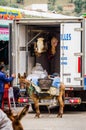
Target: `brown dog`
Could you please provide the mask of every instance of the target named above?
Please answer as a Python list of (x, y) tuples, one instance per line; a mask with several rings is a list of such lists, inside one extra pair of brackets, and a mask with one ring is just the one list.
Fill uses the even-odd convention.
[(22, 125), (20, 121), (21, 121), (21, 119), (25, 116), (28, 111), (29, 105), (26, 105), (21, 112), (20, 112), (16, 115), (13, 114), (12, 110), (6, 110), (5, 112), (10, 120), (12, 121), (13, 130), (24, 130)]

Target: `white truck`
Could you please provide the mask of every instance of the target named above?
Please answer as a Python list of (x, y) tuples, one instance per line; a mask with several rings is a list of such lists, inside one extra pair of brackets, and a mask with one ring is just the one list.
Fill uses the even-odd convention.
[[(33, 67), (39, 60), (35, 58), (37, 57), (36, 56), (34, 52), (34, 44), (36, 41), (38, 37), (44, 37), (48, 44), (51, 37), (51, 36), (55, 36), (57, 37), (59, 42), (57, 46), (57, 55), (56, 59), (51, 62), (52, 65), (55, 69), (58, 74), (59, 72), (61, 82), (63, 82), (64, 83), (66, 87), (65, 92), (65, 104), (77, 106), (75, 105), (83, 104), (85, 110), (86, 108), (86, 104), (85, 106), (86, 100), (86, 22), (85, 18), (73, 17), (68, 18), (64, 17), (66, 18), (55, 18), (57, 19), (45, 18), (25, 19), (17, 19), (13, 21), (13, 25), (11, 26), (10, 24), (10, 31), (12, 31), (10, 39), (10, 45), (11, 43), (10, 52), (10, 57), (12, 60), (10, 61), (10, 65), (12, 72), (17, 73), (15, 74), (21, 73), (22, 75), (25, 71), (28, 74), (30, 74)], [(50, 67), (50, 61), (53, 59), (48, 59), (49, 67)], [(45, 59), (46, 61), (46, 58), (42, 59), (38, 58), (40, 59), (40, 63)], [(15, 82), (17, 85), (18, 81), (17, 77)]]

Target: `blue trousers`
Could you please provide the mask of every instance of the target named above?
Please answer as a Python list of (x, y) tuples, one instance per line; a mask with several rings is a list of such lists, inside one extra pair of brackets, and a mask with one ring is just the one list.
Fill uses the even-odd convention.
[(2, 106), (3, 94), (5, 93), (1, 92), (0, 93), (0, 109)]

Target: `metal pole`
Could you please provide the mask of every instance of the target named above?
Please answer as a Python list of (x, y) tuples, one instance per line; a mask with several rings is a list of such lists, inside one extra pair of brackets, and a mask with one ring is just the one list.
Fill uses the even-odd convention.
[(12, 24), (10, 22), (9, 27), (9, 74), (11, 77), (12, 71)]

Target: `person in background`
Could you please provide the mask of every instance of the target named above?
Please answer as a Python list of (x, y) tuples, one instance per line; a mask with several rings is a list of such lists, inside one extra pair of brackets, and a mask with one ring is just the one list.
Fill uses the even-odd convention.
[(11, 121), (4, 112), (0, 109), (0, 130), (13, 130), (12, 123)]
[(5, 83), (9, 83), (9, 82), (13, 81), (14, 77), (15, 79), (15, 74), (11, 74), (13, 75), (11, 77), (7, 77), (5, 73), (5, 65), (1, 63), (0, 66), (0, 109), (2, 106), (2, 101), (4, 93), (4, 87)]

